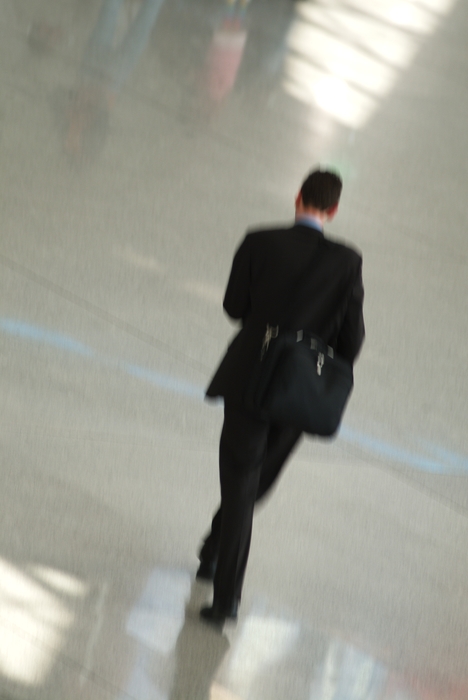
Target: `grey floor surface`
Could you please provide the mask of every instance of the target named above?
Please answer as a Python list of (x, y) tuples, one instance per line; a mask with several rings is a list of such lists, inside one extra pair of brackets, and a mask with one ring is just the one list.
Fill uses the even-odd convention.
[[(468, 700), (468, 512), (467, 375), (468, 215), (468, 4), (461, 0), (237, 0), (0, 0), (0, 700)], [(238, 625), (219, 634), (198, 622), (197, 609), (210, 598), (210, 587), (194, 581), (197, 547), (218, 499), (217, 446), (223, 411), (203, 401), (203, 389), (234, 330), (222, 313), (221, 302), (233, 252), (249, 225), (292, 220), (294, 196), (305, 173), (318, 162), (339, 168), (345, 183), (340, 211), (327, 233), (356, 245), (363, 251), (367, 340), (356, 368), (356, 388), (339, 438), (331, 444), (304, 440), (268, 504), (258, 513)]]

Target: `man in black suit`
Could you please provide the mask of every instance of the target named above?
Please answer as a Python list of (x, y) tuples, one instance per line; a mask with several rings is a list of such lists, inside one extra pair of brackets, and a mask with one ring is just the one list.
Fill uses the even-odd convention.
[(267, 324), (276, 325), (281, 316), (283, 330), (306, 330), (319, 336), (343, 358), (353, 365), (364, 339), (362, 265), (361, 255), (346, 245), (324, 238), (323, 225), (334, 217), (337, 211), (342, 187), (341, 177), (327, 170), (314, 170), (304, 181), (295, 202), (296, 218), (292, 227), (254, 231), (247, 234), (235, 255), (223, 303), (224, 309), (231, 318), (242, 321), (242, 328), (229, 347), (207, 390), (207, 397), (224, 397), (225, 414), (220, 443), (220, 470), (221, 504), (199, 554), (200, 563), (197, 579), (213, 580), (214, 588), (213, 604), (200, 610), (202, 618), (209, 622), (222, 625), (226, 619), (236, 619), (250, 544), (254, 506), (270, 489), (301, 436), (301, 431), (289, 426), (272, 424), (244, 408), (244, 394), (260, 351)]

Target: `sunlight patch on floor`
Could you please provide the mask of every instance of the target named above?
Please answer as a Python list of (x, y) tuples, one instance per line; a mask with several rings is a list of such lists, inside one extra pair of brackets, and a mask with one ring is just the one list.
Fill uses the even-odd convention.
[(73, 600), (85, 596), (88, 587), (81, 581), (65, 573), (44, 566), (30, 567), (26, 573), (5, 560), (0, 558), (0, 674), (13, 681), (26, 685), (41, 684), (51, 669), (55, 659), (65, 643), (67, 634), (74, 621)]
[(298, 4), (296, 17), (290, 29), (287, 41), (288, 52), (284, 69), (283, 86), (286, 92), (300, 101), (320, 109), (335, 121), (354, 129), (362, 128), (378, 108), (381, 101), (393, 88), (402, 72), (410, 65), (425, 36), (435, 32), (444, 17), (454, 6), (456, 0), (403, 0), (399, 2), (392, 0), (353, 0), (346, 2), (323, 0), (319, 2), (303, 2)]

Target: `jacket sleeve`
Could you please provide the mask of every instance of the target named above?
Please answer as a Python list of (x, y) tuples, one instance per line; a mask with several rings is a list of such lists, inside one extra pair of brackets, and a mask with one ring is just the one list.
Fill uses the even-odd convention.
[(242, 242), (236, 252), (233, 261), (231, 271), (224, 298), (223, 306), (227, 314), (233, 319), (237, 320), (241, 319), (245, 320), (249, 314), (251, 304), (250, 297), (251, 241), (248, 234)]
[(364, 291), (362, 277), (362, 259), (360, 259), (342, 325), (338, 335), (337, 352), (343, 357), (353, 364), (359, 353), (365, 337), (365, 329), (363, 311)]

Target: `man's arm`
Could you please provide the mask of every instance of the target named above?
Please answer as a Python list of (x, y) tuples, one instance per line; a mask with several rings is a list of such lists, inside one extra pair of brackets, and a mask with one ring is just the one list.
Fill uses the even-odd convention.
[(235, 254), (223, 302), (223, 306), (227, 314), (233, 319), (237, 320), (246, 318), (250, 312), (250, 238), (248, 234), (242, 242)]
[(362, 277), (362, 260), (360, 260), (346, 312), (338, 337), (337, 348), (337, 353), (353, 364), (357, 357), (361, 348), (365, 335), (365, 328), (363, 314), (363, 309), (364, 291)]

